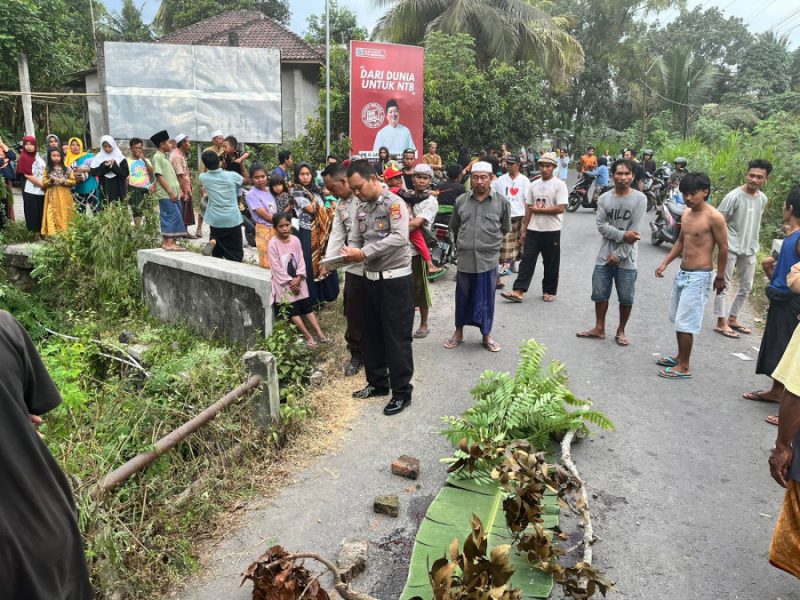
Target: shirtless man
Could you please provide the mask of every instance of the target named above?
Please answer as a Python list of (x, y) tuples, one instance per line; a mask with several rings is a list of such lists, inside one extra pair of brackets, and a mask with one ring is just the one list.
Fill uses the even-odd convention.
[[(682, 262), (673, 285), (670, 319), (675, 325), (678, 347), (677, 357), (661, 357), (655, 363), (666, 368), (657, 373), (660, 377), (668, 379), (687, 379), (691, 377), (690, 358), (693, 345), (693, 336), (700, 333), (706, 303), (709, 297), (711, 286), (719, 295), (725, 288), (725, 271), (728, 253), (727, 228), (725, 218), (706, 201), (710, 192), (710, 180), (703, 172), (688, 173), (680, 182), (679, 188), (684, 197), (687, 210), (683, 213), (680, 237), (668, 255), (655, 271), (656, 277), (661, 277), (668, 266), (676, 257), (682, 254)], [(716, 278), (713, 269), (713, 253), (715, 245), (718, 249)]]

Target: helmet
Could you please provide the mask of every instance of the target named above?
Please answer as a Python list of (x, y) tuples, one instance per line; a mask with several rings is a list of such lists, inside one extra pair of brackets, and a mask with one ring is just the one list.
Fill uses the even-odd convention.
[(648, 155), (652, 156), (654, 155), (654, 151), (652, 149), (648, 148), (649, 149), (645, 149), (643, 152), (644, 155)]
[(673, 162), (677, 165), (680, 164), (684, 166), (686, 166), (688, 163), (687, 159), (679, 156), (680, 157), (675, 158)]

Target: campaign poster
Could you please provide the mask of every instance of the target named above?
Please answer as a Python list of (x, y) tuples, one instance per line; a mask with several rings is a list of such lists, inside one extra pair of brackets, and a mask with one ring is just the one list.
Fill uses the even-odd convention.
[(372, 159), (378, 158), (378, 152), (381, 146), (388, 147), (391, 157), (400, 158), (404, 149), (413, 148), (418, 157), (425, 153), (423, 147), (424, 51), (422, 47), (351, 40), (350, 127), (353, 153)]

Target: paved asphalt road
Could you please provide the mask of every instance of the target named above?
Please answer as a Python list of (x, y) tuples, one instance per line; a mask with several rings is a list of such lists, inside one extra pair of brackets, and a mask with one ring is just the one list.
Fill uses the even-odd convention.
[[(394, 600), (402, 588), (416, 527), (446, 477), (439, 459), (450, 451), (438, 432), (442, 415), (457, 415), (472, 404), (468, 391), (484, 369), (514, 370), (519, 345), (532, 336), (549, 347), (549, 356), (566, 362), (575, 394), (592, 399), (617, 424), (617, 431), (600, 434), (576, 446), (573, 455), (593, 495), (594, 532), (603, 540), (594, 547), (595, 562), (615, 580), (622, 599), (732, 599), (763, 600), (800, 598), (799, 582), (767, 564), (769, 542), (783, 492), (769, 477), (766, 460), (777, 431), (762, 420), (777, 407), (742, 400), (740, 392), (765, 387), (769, 380), (754, 374), (754, 364), (731, 355), (736, 351), (755, 358), (758, 336), (731, 341), (713, 333), (709, 306), (703, 334), (696, 342), (693, 381), (667, 381), (657, 378), (653, 355), (673, 353), (676, 341), (667, 314), (674, 264), (660, 281), (652, 273), (667, 251), (640, 242), (640, 268), (636, 304), (629, 327), (630, 348), (618, 348), (611, 337), (604, 341), (576, 339), (575, 332), (594, 324), (589, 281), (599, 241), (592, 212), (583, 209), (567, 218), (562, 240), (561, 280), (557, 302), (546, 304), (538, 296), (541, 271), (537, 271), (532, 292), (520, 306), (498, 300), (495, 335), (505, 350), (492, 355), (478, 345), (478, 332), (468, 330), (467, 343), (452, 351), (440, 346), (451, 333), (454, 282), (452, 273), (433, 285), (432, 335), (415, 343), (415, 397), (410, 409), (390, 419), (381, 415), (382, 402), (367, 402), (338, 452), (297, 475), (296, 482), (273, 497), (248, 508), (241, 526), (218, 543), (203, 578), (174, 596), (191, 600), (249, 599), (248, 586), (239, 588), (241, 570), (273, 542), (334, 557), (343, 538), (361, 535), (372, 542), (369, 570), (356, 581), (356, 587), (385, 600)], [(389, 463), (402, 453), (420, 457), (423, 469), (418, 488), (390, 474)], [(372, 497), (386, 492), (401, 495), (401, 518), (392, 519), (371, 513)], [(612, 302), (610, 326), (616, 326), (616, 304)]]
[[(558, 301), (547, 305), (538, 295), (541, 272), (537, 271), (532, 292), (520, 306), (498, 301), (494, 334), (505, 350), (492, 355), (478, 345), (479, 333), (468, 330), (466, 344), (449, 352), (440, 345), (451, 334), (454, 284), (452, 273), (433, 284), (432, 335), (415, 343), (415, 394), (412, 408), (391, 419), (381, 415), (382, 402), (367, 402), (338, 452), (297, 475), (296, 482), (272, 498), (249, 506), (241, 526), (219, 542), (202, 578), (174, 596), (190, 600), (249, 599), (248, 586), (239, 588), (241, 570), (273, 542), (334, 557), (343, 538), (358, 535), (372, 541), (370, 566), (354, 585), (384, 600), (394, 600), (402, 589), (416, 526), (446, 477), (439, 459), (450, 452), (439, 433), (441, 416), (459, 414), (472, 404), (468, 391), (484, 369), (514, 370), (519, 345), (532, 336), (549, 347), (549, 356), (566, 362), (575, 394), (590, 398), (616, 422), (617, 431), (599, 434), (575, 447), (573, 454), (592, 494), (595, 533), (603, 540), (594, 547), (595, 562), (615, 580), (621, 596), (628, 599), (731, 599), (762, 600), (800, 598), (798, 581), (770, 567), (767, 561), (770, 538), (783, 493), (769, 478), (766, 460), (776, 432), (762, 420), (776, 408), (743, 400), (740, 392), (764, 387), (769, 381), (754, 374), (754, 363), (740, 360), (732, 352), (757, 356), (758, 336), (731, 341), (714, 334), (708, 309), (704, 332), (695, 345), (695, 378), (689, 382), (657, 379), (653, 354), (674, 352), (674, 335), (667, 316), (673, 266), (662, 281), (652, 274), (667, 250), (640, 243), (640, 267), (636, 304), (628, 332), (632, 346), (619, 349), (613, 341), (577, 340), (575, 332), (593, 325), (593, 308), (589, 298), (591, 272), (599, 241), (592, 212), (583, 209), (565, 219)], [(420, 457), (423, 470), (417, 487), (389, 473), (389, 463), (402, 453)], [(399, 493), (402, 513), (398, 520), (372, 514), (372, 497), (382, 493)], [(616, 325), (616, 305), (612, 303), (610, 326)]]

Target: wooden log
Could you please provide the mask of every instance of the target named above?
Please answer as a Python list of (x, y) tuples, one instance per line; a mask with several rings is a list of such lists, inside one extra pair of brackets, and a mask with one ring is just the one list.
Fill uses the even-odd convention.
[(189, 435), (214, 418), (224, 409), (249, 392), (255, 389), (261, 384), (262, 380), (260, 376), (252, 376), (245, 382), (183, 425), (163, 437), (154, 444), (154, 449), (147, 452), (142, 452), (106, 476), (93, 490), (92, 497), (97, 499), (106, 491), (114, 488), (151, 463), (162, 454), (173, 448)]

